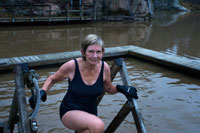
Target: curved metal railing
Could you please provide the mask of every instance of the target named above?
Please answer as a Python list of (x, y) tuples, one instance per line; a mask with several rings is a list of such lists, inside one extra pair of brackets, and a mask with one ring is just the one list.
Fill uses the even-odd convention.
[(40, 98), (40, 89), (38, 84), (38, 80), (39, 76), (35, 71), (36, 70), (29, 70), (28, 75), (27, 75), (25, 80), (27, 81), (25, 82), (28, 88), (32, 90), (31, 91), (33, 99), (35, 105), (33, 109), (33, 110), (29, 116), (30, 118), (30, 122), (32, 131), (37, 132), (38, 129), (36, 120), (35, 119), (39, 111), (41, 99)]

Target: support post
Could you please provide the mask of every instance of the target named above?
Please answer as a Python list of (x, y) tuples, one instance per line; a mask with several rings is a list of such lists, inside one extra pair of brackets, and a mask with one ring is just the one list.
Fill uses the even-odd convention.
[[(105, 131), (105, 133), (111, 133), (115, 132), (115, 131), (121, 123), (129, 113), (131, 111), (135, 122), (138, 133), (146, 133), (146, 130), (144, 124), (142, 120), (141, 115), (138, 110), (138, 106), (136, 101), (134, 98), (132, 102), (127, 101), (123, 106), (117, 115), (112, 121), (108, 127)], [(131, 86), (131, 82), (128, 76), (128, 72), (126, 68), (126, 66), (122, 58), (115, 60), (116, 64), (117, 63), (120, 70), (120, 74), (122, 79), (123, 84), (126, 85)]]
[(8, 127), (11, 132), (14, 130), (14, 125), (17, 123), (18, 119), (17, 115), (18, 113), (17, 98), (17, 90), (15, 89), (14, 97), (13, 97), (10, 113), (8, 123)]
[[(18, 132), (24, 133), (28, 133), (32, 132), (30, 130), (30, 126), (29, 122), (27, 109), (26, 106), (26, 100), (25, 96), (24, 87), (22, 71), (21, 65), (17, 65), (15, 68), (16, 75), (15, 80), (15, 84), (16, 88), (15, 95), (16, 95), (14, 100), (17, 101), (15, 104), (17, 103), (17, 109), (19, 113), (19, 124), (21, 131)], [(16, 112), (14, 112), (14, 119), (16, 116)], [(13, 108), (13, 109), (10, 110), (16, 110), (16, 108)], [(13, 121), (12, 117), (11, 120), (12, 121)], [(16, 105), (14, 106), (16, 107)]]
[(118, 128), (121, 123), (129, 113), (130, 112), (130, 108), (128, 102), (126, 102), (118, 113), (116, 117), (115, 117), (107, 128), (105, 132), (106, 133), (114, 133), (117, 128)]
[(83, 17), (83, 5), (82, 0), (79, 0), (79, 4), (80, 16), (80, 17), (81, 22), (84, 18)]
[(68, 1), (66, 7), (67, 5), (66, 9), (67, 17), (67, 22), (69, 22), (69, 3)]
[(96, 0), (93, 0), (93, 20), (96, 21)]
[[(138, 133), (146, 133), (146, 131), (141, 115), (138, 110), (138, 105), (136, 100), (134, 98), (132, 102), (128, 102), (130, 106), (131, 111), (136, 124), (136, 126)], [(120, 76), (121, 74), (122, 81), (124, 85), (132, 86), (130, 78), (128, 77), (128, 73), (125, 62), (123, 60), (122, 69), (120, 71)]]

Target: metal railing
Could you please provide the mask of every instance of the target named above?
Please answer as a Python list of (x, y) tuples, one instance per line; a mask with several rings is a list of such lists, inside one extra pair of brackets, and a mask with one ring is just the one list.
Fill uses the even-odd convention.
[[(88, 19), (92, 20), (96, 20), (96, 13), (95, 6), (95, 2), (93, 2), (93, 4), (88, 5), (84, 5), (81, 1), (78, 5), (78, 9), (75, 9), (74, 5), (71, 3), (67, 2), (66, 4), (65, 2), (65, 8), (64, 10), (58, 9), (60, 10), (54, 10), (52, 9), (52, 5), (48, 4), (15, 4), (11, 5), (5, 4), (0, 4), (0, 22), (6, 21), (9, 22), (30, 22), (41, 21), (39, 22), (46, 21), (44, 22), (48, 21), (48, 22), (61, 20), (61, 21), (80, 20), (84, 20)], [(6, 14), (2, 16), (4, 17), (1, 17), (1, 14)], [(77, 13), (76, 15), (74, 14)]]

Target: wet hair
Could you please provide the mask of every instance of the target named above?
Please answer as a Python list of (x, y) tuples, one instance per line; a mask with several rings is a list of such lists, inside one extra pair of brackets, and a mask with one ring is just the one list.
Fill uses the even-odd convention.
[[(89, 46), (94, 45), (98, 45), (102, 47), (102, 51), (104, 51), (104, 43), (102, 39), (98, 36), (95, 34), (90, 34), (86, 36), (81, 43), (81, 50), (82, 48), (84, 55), (86, 51)], [(84, 56), (83, 55), (83, 59), (86, 60), (86, 57)]]

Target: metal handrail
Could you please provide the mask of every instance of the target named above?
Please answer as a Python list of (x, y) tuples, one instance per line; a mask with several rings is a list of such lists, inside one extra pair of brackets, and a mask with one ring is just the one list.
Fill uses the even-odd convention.
[(27, 78), (26, 76), (27, 80), (26, 78), (27, 82), (26, 80), (27, 86), (30, 90), (31, 88), (32, 93), (32, 97), (34, 98), (36, 94), (36, 101), (35, 105), (36, 103), (35, 107), (29, 116), (30, 118), (32, 131), (37, 132), (38, 129), (36, 120), (35, 119), (39, 111), (41, 99), (40, 98), (40, 91), (39, 91), (40, 89), (38, 83), (38, 79), (39, 75), (34, 71), (36, 70), (30, 70), (28, 73)]

